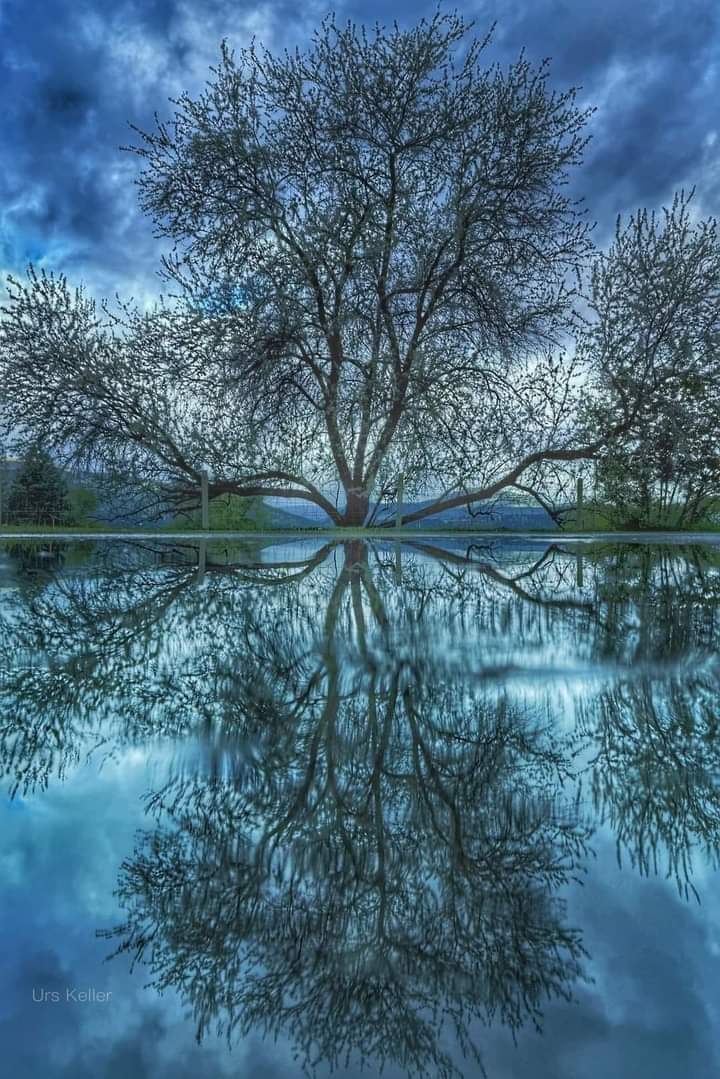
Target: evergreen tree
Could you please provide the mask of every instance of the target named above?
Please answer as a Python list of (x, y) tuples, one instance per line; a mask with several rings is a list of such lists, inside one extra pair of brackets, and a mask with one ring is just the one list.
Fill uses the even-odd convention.
[(7, 507), (7, 516), (10, 523), (42, 523), (57, 524), (66, 522), (70, 510), (67, 486), (60, 471), (46, 452), (39, 447), (35, 447), (26, 457), (10, 491)]

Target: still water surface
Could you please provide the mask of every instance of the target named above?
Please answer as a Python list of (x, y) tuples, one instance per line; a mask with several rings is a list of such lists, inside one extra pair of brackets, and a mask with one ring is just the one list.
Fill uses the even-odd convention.
[(717, 870), (720, 833), (720, 547), (451, 540), (422, 536), (411, 545), (268, 539), (243, 545), (140, 542), (0, 545), (0, 769), (4, 788), (0, 842), (0, 1042), (6, 1074), (25, 1079), (263, 1077), (310, 1075), (460, 1076), (496, 1079), (671, 1079), (720, 1075), (720, 907)]

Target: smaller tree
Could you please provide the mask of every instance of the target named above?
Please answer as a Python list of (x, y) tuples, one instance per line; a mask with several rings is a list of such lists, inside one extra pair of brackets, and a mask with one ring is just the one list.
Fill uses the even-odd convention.
[(622, 527), (643, 528), (692, 527), (700, 522), (720, 495), (720, 447), (717, 433), (720, 428), (720, 381), (717, 350), (710, 340), (705, 348), (692, 350), (682, 338), (677, 349), (679, 357), (673, 370), (666, 375), (661, 392), (647, 396), (638, 408), (630, 432), (623, 439), (611, 441), (606, 452), (599, 458), (596, 476), (599, 498), (610, 503), (613, 523)]
[[(260, 498), (245, 498), (232, 494), (212, 498), (209, 503), (209, 523), (211, 531), (254, 531), (269, 527), (271, 513)], [(173, 519), (172, 526), (182, 528), (201, 529), (201, 515), (199, 510), (195, 510), (180, 514)]]
[(81, 486), (71, 486), (68, 491), (68, 500), (70, 508), (69, 523), (80, 525), (88, 523), (96, 512), (98, 504), (98, 497), (95, 491)]
[(12, 485), (8, 499), (7, 514), (9, 522), (17, 524), (38, 523), (58, 524), (67, 522), (70, 511), (67, 486), (60, 471), (47, 453), (37, 445), (28, 454)]
[(607, 453), (597, 464), (598, 497), (612, 507), (609, 512), (612, 523), (624, 528), (683, 528), (695, 526), (705, 518), (720, 496), (720, 449), (717, 432), (720, 428), (720, 400), (716, 388), (709, 392), (700, 399), (679, 395), (676, 400), (646, 416), (638, 436), (632, 441), (610, 446)]
[(614, 523), (632, 527), (685, 527), (701, 520), (709, 501), (720, 493), (720, 459), (717, 436), (720, 419), (720, 237), (715, 219), (698, 220), (692, 211), (692, 193), (679, 192), (661, 216), (638, 210), (624, 227), (618, 219), (614, 245), (596, 259), (591, 278), (590, 308), (594, 317), (580, 347), (597, 379), (588, 388), (585, 421), (590, 437), (596, 441), (597, 495), (615, 506)]

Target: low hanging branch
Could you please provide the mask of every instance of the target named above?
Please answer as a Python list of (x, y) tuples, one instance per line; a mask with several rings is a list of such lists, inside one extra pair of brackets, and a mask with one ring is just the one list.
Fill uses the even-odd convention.
[[(577, 109), (574, 90), (551, 92), (546, 65), (534, 69), (523, 56), (505, 70), (482, 64), (492, 39), (473, 39), (459, 15), (437, 15), (408, 31), (366, 31), (325, 20), (306, 52), (275, 56), (254, 46), (235, 55), (225, 46), (207, 89), (197, 99), (182, 95), (170, 120), (139, 136), (141, 205), (174, 246), (162, 266), (177, 295), (151, 312), (101, 309), (61, 277), (31, 272), (26, 283), (11, 282), (0, 328), (1, 425), (18, 453), (38, 441), (69, 464), (103, 471), (187, 505), (196, 499), (201, 471), (211, 475), (209, 494), (291, 498), (316, 505), (337, 525), (363, 526), (373, 518), (373, 502), (404, 474), (406, 493), (453, 492), (401, 517), (404, 525), (523, 486), (551, 507), (559, 493), (552, 466), (594, 458), (628, 438), (643, 438), (655, 403), (677, 391), (678, 375), (707, 371), (718, 340), (718, 246), (714, 222), (693, 223), (683, 194), (660, 221), (640, 211), (592, 263), (584, 324), (573, 312), (592, 250), (587, 221), (563, 192), (570, 170), (581, 162), (588, 112)], [(558, 350), (574, 333), (574, 349)]]

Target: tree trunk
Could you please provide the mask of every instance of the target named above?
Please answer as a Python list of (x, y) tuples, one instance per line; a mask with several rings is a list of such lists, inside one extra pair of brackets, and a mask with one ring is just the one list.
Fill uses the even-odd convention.
[(348, 571), (366, 566), (368, 562), (368, 547), (367, 542), (363, 539), (355, 539), (343, 544), (344, 562), (344, 568)]
[(346, 491), (346, 509), (341, 522), (343, 526), (360, 527), (364, 525), (369, 509), (369, 496), (367, 491), (359, 488), (351, 488)]

